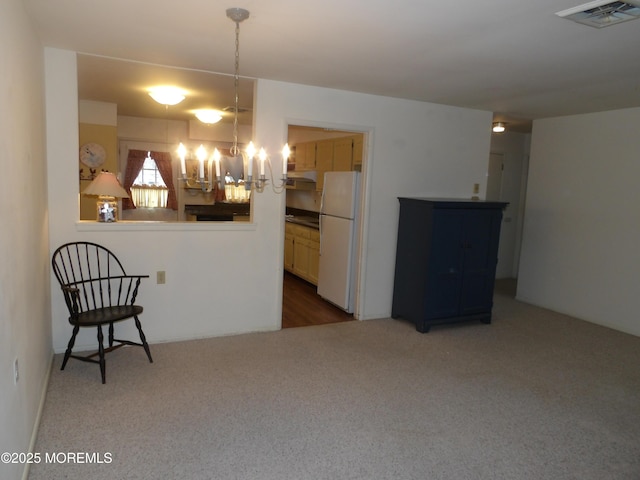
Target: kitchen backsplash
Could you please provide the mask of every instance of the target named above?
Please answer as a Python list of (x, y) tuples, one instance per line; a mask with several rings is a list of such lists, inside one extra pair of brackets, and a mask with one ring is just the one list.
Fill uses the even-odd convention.
[(321, 192), (311, 191), (288, 190), (286, 193), (286, 205), (287, 207), (305, 210), (313, 212), (319, 212), (321, 204)]

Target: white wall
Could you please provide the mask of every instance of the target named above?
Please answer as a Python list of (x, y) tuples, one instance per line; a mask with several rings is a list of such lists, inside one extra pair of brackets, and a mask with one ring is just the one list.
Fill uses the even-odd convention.
[[(142, 318), (149, 341), (156, 342), (281, 328), (281, 314), (285, 197), (268, 190), (252, 197), (253, 224), (142, 225), (77, 223), (77, 183), (76, 179), (77, 123), (75, 113), (75, 53), (47, 48), (45, 54), (58, 66), (55, 70), (57, 93), (47, 97), (49, 109), (62, 115), (49, 146), (49, 164), (55, 171), (55, 187), (50, 190), (51, 249), (66, 241), (84, 239), (102, 242), (118, 254), (131, 271), (154, 274), (159, 270), (166, 271), (167, 285), (156, 285), (152, 279), (143, 286), (139, 299), (146, 308)], [(479, 183), (484, 187), (490, 137), (491, 113), (283, 83), (259, 80), (256, 94), (254, 140), (271, 152), (278, 152), (286, 140), (288, 123), (339, 127), (370, 132), (369, 157), (365, 170), (367, 189), (367, 206), (364, 219), (365, 239), (360, 319), (390, 316), (399, 195), (470, 196), (473, 183)], [(55, 287), (53, 302), (53, 324), (54, 346), (57, 351), (64, 350), (69, 334), (64, 305)], [(78, 345), (93, 345), (95, 333), (91, 332), (78, 339)]]
[[(491, 113), (432, 104), (262, 80), (258, 84), (256, 116), (259, 140), (263, 143), (268, 137), (278, 140), (286, 138), (287, 124), (323, 126), (351, 131), (366, 131), (370, 133), (363, 173), (365, 188), (365, 209), (363, 219), (363, 255), (361, 267), (360, 297), (357, 307), (357, 317), (363, 319), (389, 317), (391, 309), (398, 214), (398, 196), (438, 196), (471, 198), (474, 183), (480, 183), (482, 193), (486, 185), (486, 172), (489, 153)], [(283, 234), (280, 230), (278, 248), (281, 248)]]
[[(50, 250), (67, 241), (88, 240), (105, 244), (116, 253), (132, 273), (149, 273), (155, 278), (155, 271), (166, 270), (166, 285), (157, 285), (151, 279), (142, 288), (138, 299), (146, 309), (141, 319), (150, 342), (174, 340), (279, 328), (279, 304), (277, 283), (272, 281), (281, 269), (282, 255), (277, 249), (264, 250), (263, 242), (272, 243), (274, 225), (263, 215), (258, 215), (256, 222), (250, 225), (227, 225), (125, 224), (99, 225), (93, 222), (77, 222), (77, 170), (78, 128), (76, 68), (75, 52), (47, 48), (45, 54), (53, 68), (49, 71), (47, 81), (56, 94), (47, 96), (47, 110), (57, 117), (48, 145), (51, 187), (49, 194), (51, 229)], [(64, 350), (70, 333), (66, 310), (57, 287), (54, 283), (52, 300), (53, 316), (53, 344), (56, 351)], [(76, 345), (87, 348), (95, 344), (95, 331), (80, 334)], [(254, 203), (280, 201), (268, 192)], [(121, 327), (123, 337), (136, 330), (130, 325)], [(261, 212), (263, 207), (256, 205), (256, 211)]]
[(524, 231), (517, 296), (522, 300), (640, 336), (640, 318), (638, 312), (640, 257), (636, 252), (640, 241), (640, 229), (637, 182), (640, 177), (640, 137), (637, 132), (640, 121), (640, 108), (540, 120), (534, 122), (529, 170)]
[[(0, 3), (0, 143), (2, 174), (0, 178), (0, 259), (0, 386), (0, 452), (28, 452), (32, 434), (37, 422), (40, 403), (44, 393), (52, 355), (51, 340), (51, 314), (49, 304), (49, 269), (47, 221), (44, 103), (44, 81), (42, 48), (27, 18), (21, 0), (5, 0)], [(25, 465), (0, 463), (0, 479), (14, 480), (22, 477)], [(13, 363), (17, 357), (19, 364), (19, 382), (14, 384)]]

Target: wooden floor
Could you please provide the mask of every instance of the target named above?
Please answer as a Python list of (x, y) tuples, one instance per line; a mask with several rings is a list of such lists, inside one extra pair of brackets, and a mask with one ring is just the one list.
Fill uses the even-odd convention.
[(283, 288), (283, 311), (282, 328), (289, 328), (341, 322), (354, 320), (353, 316), (345, 312), (326, 301), (317, 295), (315, 286), (286, 271), (285, 270)]

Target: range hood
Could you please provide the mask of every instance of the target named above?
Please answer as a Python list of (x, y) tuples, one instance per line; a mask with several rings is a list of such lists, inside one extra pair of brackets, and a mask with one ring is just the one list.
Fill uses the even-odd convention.
[(315, 190), (316, 187), (317, 173), (316, 171), (292, 171), (288, 172), (286, 184), (286, 189), (301, 190)]
[(291, 171), (287, 173), (288, 178), (293, 180), (300, 181), (317, 182), (317, 171)]

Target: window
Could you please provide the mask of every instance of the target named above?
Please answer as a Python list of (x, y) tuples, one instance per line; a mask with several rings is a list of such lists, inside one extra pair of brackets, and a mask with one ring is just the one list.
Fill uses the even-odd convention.
[(150, 152), (147, 152), (147, 156), (144, 161), (143, 166), (135, 180), (131, 189), (133, 203), (138, 208), (142, 207), (151, 208), (166, 208), (168, 195), (168, 190), (157, 167), (155, 160), (151, 157)]
[(155, 160), (150, 156), (150, 152), (148, 152), (144, 162), (143, 166), (135, 180), (133, 185), (140, 186), (145, 186), (143, 185), (167, 187), (166, 186), (158, 170)]

